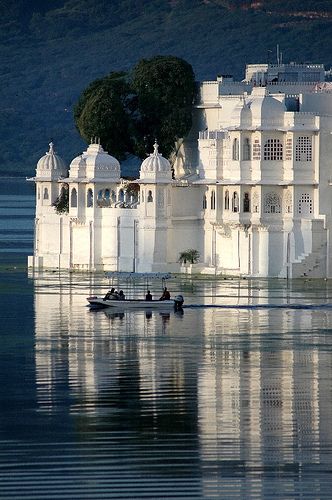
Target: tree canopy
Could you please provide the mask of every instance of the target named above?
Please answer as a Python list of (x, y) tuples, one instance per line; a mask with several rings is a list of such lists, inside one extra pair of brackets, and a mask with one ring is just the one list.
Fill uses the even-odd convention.
[(142, 59), (133, 69), (131, 73), (112, 73), (104, 78), (93, 81), (81, 95), (74, 111), (74, 117), (76, 125), (82, 137), (88, 142), (92, 136), (99, 136), (102, 143), (110, 153), (121, 158), (127, 153), (132, 153), (143, 159), (151, 149), (155, 139), (160, 143), (163, 154), (168, 157), (174, 151), (176, 141), (186, 135), (191, 128), (192, 120), (192, 105), (195, 93), (195, 79), (191, 65), (182, 59), (172, 56), (157, 56), (150, 59)]
[(92, 82), (80, 97), (74, 111), (74, 117), (76, 125), (83, 139), (89, 142), (91, 137), (99, 137), (102, 143), (110, 152), (116, 156), (122, 157), (124, 152), (130, 148), (130, 142), (128, 137), (129, 131), (129, 116), (127, 108), (128, 97), (130, 94), (130, 87), (127, 82), (125, 73), (111, 73), (110, 75)]

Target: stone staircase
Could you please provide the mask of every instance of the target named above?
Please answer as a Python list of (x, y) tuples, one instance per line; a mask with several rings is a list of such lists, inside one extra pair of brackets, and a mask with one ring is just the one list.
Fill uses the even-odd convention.
[(321, 244), (310, 253), (303, 253), (296, 259), (290, 264), (291, 268), (290, 276), (293, 278), (301, 278), (305, 277), (320, 278), (326, 276), (326, 242), (322, 242)]

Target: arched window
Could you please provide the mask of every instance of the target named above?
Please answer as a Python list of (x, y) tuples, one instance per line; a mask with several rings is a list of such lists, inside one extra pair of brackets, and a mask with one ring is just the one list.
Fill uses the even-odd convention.
[(153, 197), (152, 192), (150, 189), (148, 192), (147, 199), (148, 204), (149, 202), (153, 202)]
[(103, 190), (99, 190), (97, 196), (97, 201), (102, 201), (103, 197)]
[(243, 159), (244, 161), (248, 161), (251, 160), (251, 146), (249, 138), (245, 138), (243, 144)]
[(283, 159), (283, 147), (279, 139), (269, 139), (265, 142), (264, 147), (264, 160), (275, 161), (279, 161)]
[(116, 202), (116, 194), (114, 190), (112, 190), (111, 193), (111, 201), (112, 203)]
[(120, 189), (118, 195), (118, 201), (120, 202), (124, 202), (124, 193), (123, 189)]
[(109, 189), (105, 189), (104, 195), (104, 199), (109, 202), (110, 198), (110, 191)]
[(45, 187), (44, 190), (43, 194), (43, 198), (44, 200), (48, 200), (49, 199), (49, 195), (48, 188)]
[(236, 192), (233, 193), (232, 202), (232, 211), (234, 212), (238, 212), (239, 210), (239, 202), (238, 193)]
[(226, 189), (224, 201), (224, 206), (225, 210), (229, 210), (229, 191), (227, 190)]
[(70, 203), (71, 207), (77, 207), (77, 193), (76, 188), (73, 188), (71, 191), (71, 201)]
[(313, 203), (311, 197), (309, 193), (302, 193), (298, 201), (298, 214), (305, 216), (313, 213)]
[(232, 159), (235, 160), (239, 160), (239, 142), (237, 138), (236, 137), (233, 141), (232, 154)]
[(93, 207), (93, 192), (91, 188), (90, 187), (87, 191), (87, 207)]
[(244, 193), (243, 204), (243, 212), (250, 212), (250, 202), (249, 193)]
[(264, 198), (264, 213), (271, 213), (269, 214), (276, 213), (281, 213), (281, 207), (280, 198), (276, 193), (272, 192), (273, 193), (267, 193)]
[(297, 138), (295, 149), (295, 161), (299, 162), (302, 161), (311, 161), (312, 159), (312, 138), (309, 136), (302, 136)]
[(203, 197), (203, 209), (204, 211), (207, 207), (207, 199), (205, 194)]
[(211, 210), (215, 210), (215, 192), (214, 189), (211, 193), (211, 197), (210, 202)]

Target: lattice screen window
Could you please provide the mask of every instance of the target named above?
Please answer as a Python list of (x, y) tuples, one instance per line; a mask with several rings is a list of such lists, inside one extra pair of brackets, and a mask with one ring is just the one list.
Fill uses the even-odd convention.
[(287, 160), (292, 160), (292, 138), (287, 138), (286, 141), (285, 158)]
[(261, 148), (260, 143), (258, 139), (255, 139), (253, 145), (253, 160), (260, 160), (261, 156)]
[(265, 195), (264, 200), (264, 213), (271, 213), (269, 214), (276, 213), (281, 213), (281, 207), (280, 198), (277, 194), (272, 192)]
[(283, 147), (279, 139), (268, 139), (264, 145), (264, 160), (275, 161), (279, 161), (283, 159)]
[(314, 213), (313, 212), (313, 203), (311, 197), (309, 193), (302, 193), (298, 201), (298, 213), (302, 215), (306, 215)]
[(245, 161), (249, 161), (251, 158), (251, 146), (249, 138), (245, 138), (243, 144), (243, 158), (241, 158)]
[(296, 143), (295, 152), (295, 160), (298, 161), (311, 161), (312, 159), (312, 138), (309, 136), (302, 136), (297, 139)]

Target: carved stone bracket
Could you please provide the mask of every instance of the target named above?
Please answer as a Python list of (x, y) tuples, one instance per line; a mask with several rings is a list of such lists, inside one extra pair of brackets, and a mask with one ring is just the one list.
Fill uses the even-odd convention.
[(72, 217), (70, 217), (70, 221), (71, 225), (85, 225), (85, 219), (78, 218)]

